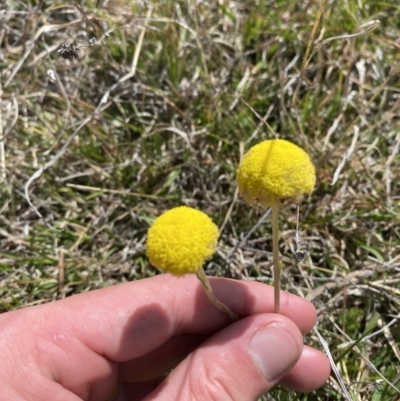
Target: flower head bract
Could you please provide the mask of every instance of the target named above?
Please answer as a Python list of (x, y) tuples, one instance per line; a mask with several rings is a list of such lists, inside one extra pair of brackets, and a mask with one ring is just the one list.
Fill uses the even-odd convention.
[(147, 250), (146, 252), (151, 264), (164, 271), (179, 276), (189, 273), (196, 273), (203, 265), (206, 259), (212, 256), (216, 249), (219, 232), (218, 228), (206, 214), (198, 210), (185, 206), (181, 206), (169, 210), (157, 218), (149, 229), (146, 246)]
[(315, 169), (307, 153), (297, 146), (290, 142), (280, 139), (273, 139), (264, 141), (252, 147), (244, 156), (237, 173), (237, 178), (239, 190), (245, 201), (252, 205), (257, 200), (261, 205), (269, 207), (272, 206), (277, 202), (289, 198), (296, 198), (302, 195), (311, 193), (315, 185)]

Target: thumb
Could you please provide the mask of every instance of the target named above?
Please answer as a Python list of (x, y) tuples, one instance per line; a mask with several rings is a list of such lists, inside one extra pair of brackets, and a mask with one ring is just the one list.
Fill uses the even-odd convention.
[(296, 325), (290, 320), (280, 315), (272, 314), (260, 314), (246, 318), (231, 325), (211, 337), (185, 359), (168, 377), (158, 388), (148, 395), (146, 401), (155, 400), (160, 401), (173, 399), (183, 401), (205, 400), (203, 399), (230, 401), (254, 401), (271, 388), (295, 365), (301, 355), (303, 347), (302, 335)]

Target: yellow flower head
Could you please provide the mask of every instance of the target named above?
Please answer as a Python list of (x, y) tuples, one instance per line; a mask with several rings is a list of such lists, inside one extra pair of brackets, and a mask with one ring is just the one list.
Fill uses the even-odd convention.
[(254, 146), (245, 154), (237, 172), (238, 178), (237, 178), (239, 190), (245, 201), (251, 204), (257, 200), (261, 205), (269, 207), (273, 206), (277, 202), (289, 198), (295, 198), (313, 191), (315, 184), (315, 169), (307, 153), (297, 146), (285, 140), (277, 139), (264, 141)]
[(156, 219), (149, 230), (146, 245), (147, 249), (146, 253), (149, 259), (151, 264), (160, 269), (178, 276), (188, 273), (195, 273), (204, 263), (206, 259), (212, 256), (216, 249), (219, 232), (218, 228), (206, 214), (198, 210), (185, 206), (181, 206), (172, 209), (164, 213)]

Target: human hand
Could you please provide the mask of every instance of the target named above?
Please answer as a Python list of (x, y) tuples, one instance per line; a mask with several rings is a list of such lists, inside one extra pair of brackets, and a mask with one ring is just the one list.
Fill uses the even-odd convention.
[(314, 306), (304, 299), (282, 292), (281, 299), (281, 315), (273, 314), (273, 289), (265, 284), (216, 278), (210, 280), (213, 290), (218, 298), (240, 317), (234, 324), (210, 302), (197, 279), (192, 275), (177, 278), (167, 274), (73, 296), (57, 302), (27, 308), (0, 315), (0, 401), (80, 401), (85, 400), (106, 401), (167, 400), (254, 400), (278, 383), (299, 391), (310, 391), (323, 385), (330, 373), (329, 362), (323, 354), (302, 344), (302, 336), (312, 328), (316, 319)]

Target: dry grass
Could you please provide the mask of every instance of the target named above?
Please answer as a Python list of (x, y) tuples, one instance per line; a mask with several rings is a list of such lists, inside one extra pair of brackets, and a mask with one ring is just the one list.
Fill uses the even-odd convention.
[[(208, 274), (271, 282), (271, 226), (268, 218), (245, 237), (266, 211), (250, 208), (236, 196), (235, 171), (243, 151), (263, 139), (278, 135), (307, 149), (319, 170), (316, 192), (300, 205), (300, 235), (303, 248), (309, 251), (304, 262), (297, 266), (292, 256), (295, 249), (296, 205), (286, 205), (281, 216), (281, 251), (284, 263), (283, 288), (312, 300), (319, 311), (319, 330), (327, 341), (354, 401), (399, 399), (399, 362), (400, 246), (399, 221), (400, 211), (399, 50), (400, 8), (397, 2), (329, 0), (321, 3), (288, 1), (153, 1), (153, 5), (139, 1), (113, 1), (95, 10), (95, 1), (82, 2), (82, 7), (64, 1), (3, 1), (0, 7), (0, 49), (3, 131), (0, 142), (0, 307), (1, 311), (47, 302), (76, 293), (157, 274), (148, 264), (144, 254), (144, 243), (148, 225), (162, 211), (182, 203), (206, 211), (220, 227), (225, 220), (218, 253), (208, 264)], [(334, 377), (324, 388), (312, 394), (296, 395), (277, 388), (267, 399), (284, 400), (342, 400), (342, 393)], [(332, 40), (315, 51), (315, 46), (326, 38), (356, 33), (360, 24), (377, 19), (382, 23), (378, 29), (356, 38)], [(35, 214), (24, 196), (24, 187), (33, 174), (47, 164), (51, 164), (29, 187), (30, 199), (52, 229)], [(80, 47), (80, 57), (64, 60), (58, 51), (64, 41)], [(343, 357), (343, 350), (348, 342), (376, 332), (372, 338), (365, 337)], [(335, 171), (348, 152), (348, 159), (332, 186)], [(318, 347), (317, 336), (308, 336), (307, 342)], [(92, 36), (100, 42), (97, 46), (87, 47)], [(311, 59), (305, 61), (308, 43)], [(59, 159), (52, 165), (52, 161), (62, 149)], [(314, 24), (320, 11), (320, 24)]]

